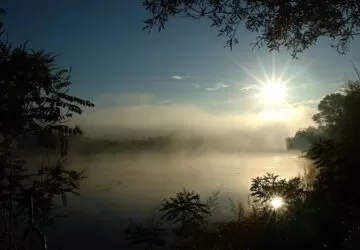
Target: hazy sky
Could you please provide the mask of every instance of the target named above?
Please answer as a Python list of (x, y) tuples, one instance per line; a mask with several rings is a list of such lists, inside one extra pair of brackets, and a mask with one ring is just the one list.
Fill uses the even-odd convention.
[(256, 35), (241, 29), (238, 34), (240, 42), (232, 51), (224, 47), (225, 40), (216, 36), (217, 30), (209, 27), (208, 20), (199, 21), (181, 18), (173, 19), (167, 24), (166, 31), (149, 33), (142, 31), (143, 22), (148, 16), (141, 4), (142, 1), (130, 0), (77, 1), (69, 0), (58, 1), (42, 0), (6, 0), (1, 3), (7, 12), (3, 20), (10, 40), (18, 44), (28, 39), (31, 48), (42, 48), (60, 55), (57, 62), (64, 67), (73, 67), (73, 93), (94, 100), (98, 107), (107, 109), (132, 106), (159, 106), (176, 107), (176, 112), (180, 112), (178, 107), (195, 107), (205, 113), (241, 115), (259, 111), (259, 101), (254, 96), (255, 92), (247, 87), (256, 84), (256, 80), (247, 73), (244, 68), (260, 79), (264, 79), (264, 70), (270, 75), (274, 64), (276, 77), (287, 67), (284, 75), (285, 79), (295, 76), (288, 84), (289, 97), (286, 102), (291, 105), (295, 104), (308, 105), (330, 91), (335, 90), (344, 79), (354, 77), (351, 60), (357, 61), (360, 45), (355, 40), (348, 55), (342, 56), (329, 46), (330, 40), (325, 39), (308, 51), (300, 55), (300, 59), (295, 62), (285, 50), (278, 54), (269, 53), (266, 48), (253, 50), (249, 43), (253, 42)]

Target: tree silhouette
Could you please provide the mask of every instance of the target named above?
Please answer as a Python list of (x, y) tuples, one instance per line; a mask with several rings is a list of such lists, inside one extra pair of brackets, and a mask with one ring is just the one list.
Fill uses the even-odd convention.
[(265, 208), (269, 207), (269, 202), (272, 198), (277, 197), (281, 197), (287, 204), (291, 204), (300, 202), (304, 199), (305, 195), (300, 178), (294, 178), (289, 180), (283, 179), (279, 179), (278, 175), (267, 173), (267, 175), (260, 177), (254, 178), (250, 189), (251, 195), (254, 199), (254, 202)]
[[(158, 247), (164, 247), (166, 242), (165, 237), (171, 237), (175, 240), (171, 244), (172, 249), (189, 249), (195, 247), (203, 248), (209, 246), (209, 242), (205, 241), (208, 235), (207, 227), (209, 222), (208, 220), (217, 202), (219, 192), (215, 193), (205, 201), (201, 200), (198, 193), (184, 189), (180, 192), (176, 193), (175, 197), (171, 197), (168, 199), (164, 199), (160, 206), (159, 211), (162, 215), (160, 219), (146, 227), (140, 224), (138, 225), (131, 223), (125, 232), (130, 245), (136, 245), (140, 244), (145, 245), (147, 249), (152, 249)], [(162, 226), (161, 222), (166, 222), (168, 227)]]
[(332, 46), (336, 48), (339, 53), (345, 53), (353, 37), (359, 35), (360, 23), (360, 18), (358, 14), (360, 7), (359, 1), (347, 0), (321, 0), (317, 1), (305, 0), (283, 1), (271, 0), (267, 1), (261, 0), (154, 0), (143, 0), (143, 4), (147, 11), (151, 13), (152, 17), (146, 20), (144, 29), (150, 30), (154, 27), (158, 27), (160, 30), (164, 29), (166, 23), (171, 17), (183, 14), (187, 17), (198, 19), (206, 18), (210, 20), (211, 26), (218, 29), (219, 35), (227, 38), (226, 45), (230, 47), (239, 42), (237, 34), (238, 29), (244, 26), (248, 31), (260, 33), (253, 44), (255, 46), (265, 46), (271, 50), (277, 50), (282, 47), (291, 52), (292, 57), (296, 57), (298, 53), (302, 52), (317, 42), (320, 37), (327, 37), (333, 40)]
[(311, 126), (305, 129), (301, 129), (297, 131), (294, 137), (286, 139), (288, 147), (289, 148), (301, 149), (307, 151), (310, 147), (318, 142), (320, 138), (325, 139), (329, 137), (332, 139), (336, 139), (343, 140), (345, 129), (349, 132), (349, 136), (353, 137), (355, 132), (354, 127), (350, 128), (349, 125), (349, 120), (353, 125), (355, 121), (359, 120), (356, 113), (348, 113), (354, 111), (357, 104), (353, 102), (358, 102), (359, 82), (349, 81), (341, 92), (331, 93), (322, 98), (317, 107), (318, 112), (311, 117), (317, 126), (316, 128)]
[[(215, 222), (211, 221), (212, 207), (217, 204), (218, 193), (214, 194), (207, 202), (201, 200), (200, 195), (185, 189), (174, 196), (164, 200), (160, 207), (159, 212), (163, 214), (160, 220), (156, 222), (156, 228), (153, 223), (147, 226), (130, 224), (126, 232), (128, 241), (130, 245), (142, 244), (151, 249), (165, 246), (165, 238), (174, 240), (171, 245), (172, 249), (274, 249), (301, 249), (309, 243), (314, 229), (314, 223), (309, 222), (310, 215), (306, 200), (306, 190), (298, 177), (286, 180), (272, 174), (267, 175), (253, 179), (250, 191), (253, 202), (248, 209), (241, 205), (237, 206), (232, 202), (232, 207), (236, 214), (234, 219), (229, 221)], [(269, 205), (269, 200), (275, 196), (281, 196), (286, 203), (282, 209), (274, 210)], [(167, 227), (161, 224), (161, 220), (168, 222)]]
[[(23, 249), (30, 246), (35, 239), (38, 249), (47, 249), (46, 238), (39, 229), (44, 223), (51, 222), (55, 215), (54, 211), (58, 197), (61, 197), (63, 205), (67, 204), (66, 193), (72, 193), (77, 194), (80, 185), (79, 181), (85, 177), (83, 172), (67, 169), (65, 165), (68, 146), (67, 139), (69, 135), (82, 133), (78, 127), (71, 127), (66, 123), (75, 114), (81, 114), (83, 110), (80, 106), (93, 107), (92, 102), (69, 95), (68, 92), (71, 85), (70, 76), (70, 71), (57, 67), (54, 55), (41, 50), (39, 51), (28, 49), (26, 44), (16, 47), (1, 40), (0, 45), (0, 140), (1, 144), (0, 159), (0, 208), (2, 212), (0, 216), (0, 232), (2, 236), (0, 242), (1, 249)], [(36, 137), (38, 145), (43, 148), (43, 152), (57, 148), (59, 152), (59, 157), (55, 162), (41, 165), (36, 169), (31, 168), (21, 156), (21, 151), (25, 141), (32, 141)], [(32, 143), (32, 148), (37, 146)]]
[[(360, 233), (359, 227), (360, 223), (360, 206), (358, 205), (360, 201), (358, 180), (360, 172), (357, 167), (360, 163), (359, 152), (360, 148), (359, 144), (360, 134), (359, 130), (360, 122), (360, 116), (358, 112), (358, 107), (360, 107), (360, 80), (356, 81), (349, 81), (344, 87), (341, 92), (328, 94), (321, 100), (318, 106), (318, 112), (312, 117), (314, 122), (317, 124), (317, 128), (312, 128), (313, 133), (317, 132), (319, 137), (315, 140), (307, 140), (312, 143), (306, 150), (305, 156), (312, 161), (317, 173), (315, 180), (314, 186), (311, 188), (312, 192), (308, 193), (308, 205), (312, 208), (314, 221), (316, 221), (316, 233), (312, 240), (312, 244), (321, 247), (325, 245), (329, 248), (334, 249), (358, 249), (360, 245), (359, 237)], [(294, 138), (290, 138), (289, 142), (293, 142), (300, 138), (309, 138), (308, 128), (297, 132)]]
[(360, 134), (359, 130), (360, 120), (360, 116), (358, 112), (358, 108), (360, 104), (360, 81), (350, 81), (345, 87), (342, 95), (334, 94), (326, 96), (319, 105), (319, 113), (314, 116), (315, 118), (319, 117), (318, 124), (324, 127), (327, 132), (327, 137), (319, 142), (312, 145), (307, 153), (307, 157), (313, 161), (318, 173), (314, 188), (314, 205), (312, 205), (322, 212), (318, 214), (319, 222), (319, 231), (318, 240), (325, 244), (330, 248), (337, 249), (358, 249), (360, 245), (359, 237), (360, 233), (359, 227), (360, 223), (360, 194), (359, 186), (358, 184), (360, 171), (358, 167), (360, 163), (359, 150), (360, 150), (359, 143)]
[(321, 128), (323, 128), (327, 130), (332, 130), (333, 126), (337, 126), (337, 125), (343, 114), (344, 100), (345, 99), (344, 94), (340, 93), (332, 93), (327, 95), (319, 102), (318, 109), (319, 112), (313, 116), (313, 121)]
[[(4, 31), (3, 30), (3, 24), (0, 20), (0, 37), (2, 35)], [(0, 8), (0, 15), (4, 14), (5, 12), (6, 11), (2, 8)]]

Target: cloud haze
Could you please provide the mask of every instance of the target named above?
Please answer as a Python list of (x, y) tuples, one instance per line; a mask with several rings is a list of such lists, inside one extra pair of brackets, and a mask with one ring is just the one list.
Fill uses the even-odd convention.
[[(248, 138), (244, 141), (250, 142), (252, 139), (259, 141), (263, 140), (268, 146), (276, 148), (283, 147), (285, 137), (293, 135), (300, 128), (305, 127), (311, 124), (311, 119), (314, 109), (305, 105), (298, 105), (287, 110), (288, 114), (285, 120), (274, 121), (260, 113), (254, 113), (246, 112), (235, 114), (223, 113), (215, 113), (193, 104), (165, 104), (161, 105), (115, 105), (106, 107), (87, 110), (84, 115), (75, 119), (74, 122), (80, 125), (83, 129), (86, 135), (93, 137), (103, 137), (111, 139), (117, 139), (132, 137), (143, 137), (165, 135), (176, 132), (182, 138), (197, 136), (201, 136), (205, 138), (217, 138), (218, 141), (239, 140), (243, 138)], [(150, 96), (139, 94), (140, 100), (147, 99), (153, 102), (155, 97), (149, 98)], [(138, 95), (133, 95), (129, 100)], [(270, 118), (274, 116), (271, 113)]]
[(216, 83), (214, 87), (209, 87), (205, 89), (208, 91), (214, 91), (222, 88), (226, 88), (230, 86), (229, 85), (221, 83), (221, 82), (217, 83)]
[(158, 98), (154, 95), (150, 93), (140, 92), (125, 92), (121, 93), (104, 93), (99, 95), (95, 100), (96, 106), (101, 106), (99, 107), (108, 106), (132, 106), (151, 105), (159, 103), (159, 102)]
[(184, 78), (181, 76), (177, 75), (173, 75), (171, 78), (175, 80), (181, 80)]

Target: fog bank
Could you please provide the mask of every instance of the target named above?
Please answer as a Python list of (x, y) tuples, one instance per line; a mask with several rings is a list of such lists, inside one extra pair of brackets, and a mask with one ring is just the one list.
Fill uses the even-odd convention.
[(201, 139), (203, 144), (208, 146), (212, 144), (219, 148), (227, 148), (237, 147), (251, 149), (284, 149), (285, 145), (284, 141), (286, 137), (291, 136), (300, 128), (307, 127), (311, 122), (311, 116), (314, 110), (305, 106), (300, 106), (287, 109), (285, 114), (279, 113), (284, 117), (276, 117), (278, 113), (269, 113), (264, 115), (263, 113), (225, 113), (217, 114), (193, 105), (171, 105), (167, 106), (148, 106), (95, 108), (91, 110), (87, 110), (83, 116), (75, 118), (73, 122), (81, 127), (87, 137), (114, 140), (132, 139), (137, 140), (150, 137), (169, 136), (176, 140), (176, 143), (182, 143), (193, 140), (194, 138)]

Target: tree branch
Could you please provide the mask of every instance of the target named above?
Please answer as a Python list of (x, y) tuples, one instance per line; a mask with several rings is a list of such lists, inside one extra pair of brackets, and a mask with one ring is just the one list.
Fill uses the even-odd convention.
[(37, 182), (36, 179), (33, 183), (33, 184), (29, 197), (29, 207), (28, 222), (27, 229), (26, 227), (23, 238), (24, 245), (30, 231), (32, 230), (35, 231), (37, 235), (41, 241), (42, 245), (42, 250), (47, 250), (47, 241), (46, 237), (36, 226), (35, 221), (34, 210), (34, 206), (33, 197), (35, 193), (37, 185)]

